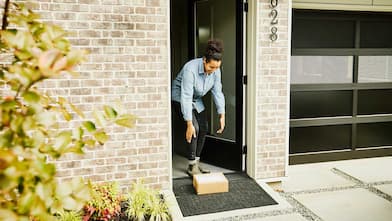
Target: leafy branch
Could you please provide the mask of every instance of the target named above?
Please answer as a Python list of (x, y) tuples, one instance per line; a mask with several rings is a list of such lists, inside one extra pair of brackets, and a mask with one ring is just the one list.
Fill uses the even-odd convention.
[[(54, 220), (53, 214), (68, 210), (79, 210), (91, 196), (90, 184), (80, 179), (76, 179), (58, 184), (55, 178), (56, 172), (55, 164), (47, 162), (47, 158), (57, 159), (67, 153), (83, 153), (86, 146), (93, 147), (98, 144), (104, 144), (109, 137), (102, 128), (108, 123), (113, 123), (127, 127), (133, 127), (136, 119), (134, 115), (128, 114), (120, 114), (112, 107), (105, 105), (103, 112), (94, 111), (95, 120), (85, 120), (85, 114), (63, 97), (53, 97), (40, 91), (38, 83), (64, 75), (77, 75), (73, 68), (86, 59), (87, 51), (74, 49), (66, 38), (66, 33), (61, 27), (39, 21), (39, 15), (28, 9), (25, 5), (18, 3), (12, 3), (6, 0), (2, 26), (0, 34), (0, 49), (3, 53), (12, 55), (12, 61), (0, 67), (0, 85), (4, 86), (2, 90), (10, 95), (0, 97), (0, 220)], [(73, 120), (74, 112), (81, 120), (79, 125), (70, 129), (60, 127), (58, 122), (69, 122)]]
[(8, 12), (9, 8), (10, 0), (6, 0), (4, 4), (4, 14), (2, 20), (2, 30), (5, 30), (8, 24), (7, 18), (8, 16)]

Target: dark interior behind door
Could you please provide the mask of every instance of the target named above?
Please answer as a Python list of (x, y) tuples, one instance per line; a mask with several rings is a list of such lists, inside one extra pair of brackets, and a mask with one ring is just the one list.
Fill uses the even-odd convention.
[(216, 131), (219, 127), (219, 117), (216, 112), (216, 108), (210, 95), (205, 97), (203, 100), (206, 106), (207, 115), (209, 116), (209, 132), (202, 155), (203, 160), (212, 164), (229, 169), (236, 170), (242, 170), (242, 156), (243, 152), (242, 141), (242, 106), (242, 66), (242, 45), (242, 25), (243, 19), (242, 1), (234, 0), (209, 0), (205, 1), (195, 1), (193, 5), (194, 19), (193, 25), (195, 57), (202, 57), (208, 39), (221, 39), (224, 43), (224, 55), (221, 69), (222, 73), (222, 77), (223, 91), (225, 95), (226, 105), (226, 127), (223, 134), (217, 134)]

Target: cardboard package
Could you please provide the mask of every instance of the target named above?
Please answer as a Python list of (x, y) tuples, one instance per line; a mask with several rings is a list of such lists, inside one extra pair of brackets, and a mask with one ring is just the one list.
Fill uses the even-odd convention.
[(198, 174), (193, 176), (193, 185), (198, 195), (205, 194), (217, 193), (228, 192), (229, 190), (228, 180), (226, 178), (223, 174), (224, 173), (210, 173), (208, 174)]

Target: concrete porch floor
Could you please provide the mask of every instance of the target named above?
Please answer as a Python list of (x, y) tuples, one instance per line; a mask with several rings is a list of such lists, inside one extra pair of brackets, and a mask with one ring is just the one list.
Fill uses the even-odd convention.
[(258, 221), (388, 221), (392, 220), (392, 157), (381, 157), (377, 158), (361, 159), (289, 166), (288, 173), (288, 178), (279, 185), (267, 185), (261, 182), (257, 182), (280, 204), (272, 206), (244, 209), (204, 215), (187, 217), (182, 217), (173, 193), (166, 193), (175, 221), (180, 220), (191, 221), (195, 220), (202, 221), (212, 220), (217, 221), (241, 220)]
[[(173, 178), (177, 178), (186, 177), (189, 175), (186, 172), (186, 170), (188, 166), (188, 159), (184, 157), (177, 154), (173, 154), (172, 159), (172, 174)], [(201, 166), (205, 169), (209, 170), (212, 172), (218, 172), (227, 173), (234, 172), (234, 171), (226, 169), (209, 164), (202, 162), (201, 161)]]

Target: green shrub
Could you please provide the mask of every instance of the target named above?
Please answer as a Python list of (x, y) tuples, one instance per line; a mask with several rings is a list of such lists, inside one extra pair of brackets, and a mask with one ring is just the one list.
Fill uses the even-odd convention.
[(171, 220), (169, 213), (168, 207), (166, 203), (159, 193), (158, 191), (148, 188), (140, 182), (136, 182), (138, 183), (133, 184), (132, 189), (129, 195), (128, 200), (128, 206), (126, 212), (127, 215), (130, 220), (141, 221), (147, 220), (152, 221), (167, 221)]
[[(41, 82), (67, 74), (76, 75), (72, 68), (84, 60), (86, 52), (73, 49), (70, 43), (66, 38), (66, 33), (62, 28), (55, 25), (43, 23), (39, 19), (39, 15), (34, 13), (22, 4), (10, 2), (6, 0), (2, 28), (0, 35), (0, 52), (10, 55), (10, 61), (0, 65), (0, 83), (2, 94), (0, 100), (0, 220), (57, 220), (53, 215), (65, 210), (79, 211), (90, 197), (90, 189), (86, 182), (80, 179), (75, 179), (69, 182), (57, 183), (55, 178), (56, 172), (55, 164), (47, 162), (48, 157), (55, 160), (67, 153), (83, 153), (85, 146), (93, 147), (97, 144), (102, 144), (107, 141), (108, 136), (103, 129), (105, 126), (101, 119), (131, 128), (135, 121), (134, 116), (129, 114), (120, 114), (109, 106), (105, 106), (102, 113), (97, 112), (97, 125), (93, 122), (84, 118), (84, 114), (64, 98), (51, 96), (40, 91), (38, 86)], [(61, 129), (58, 122), (70, 123), (74, 116), (78, 116), (80, 124), (71, 129)]]
[(82, 217), (81, 212), (77, 211), (65, 211), (67, 212), (62, 212), (58, 213), (57, 220), (60, 221), (81, 221), (82, 219)]
[(149, 216), (150, 216), (149, 220), (152, 221), (167, 221), (171, 220), (171, 216), (170, 218), (168, 207), (165, 201), (159, 195), (155, 197), (152, 197), (149, 212)]

